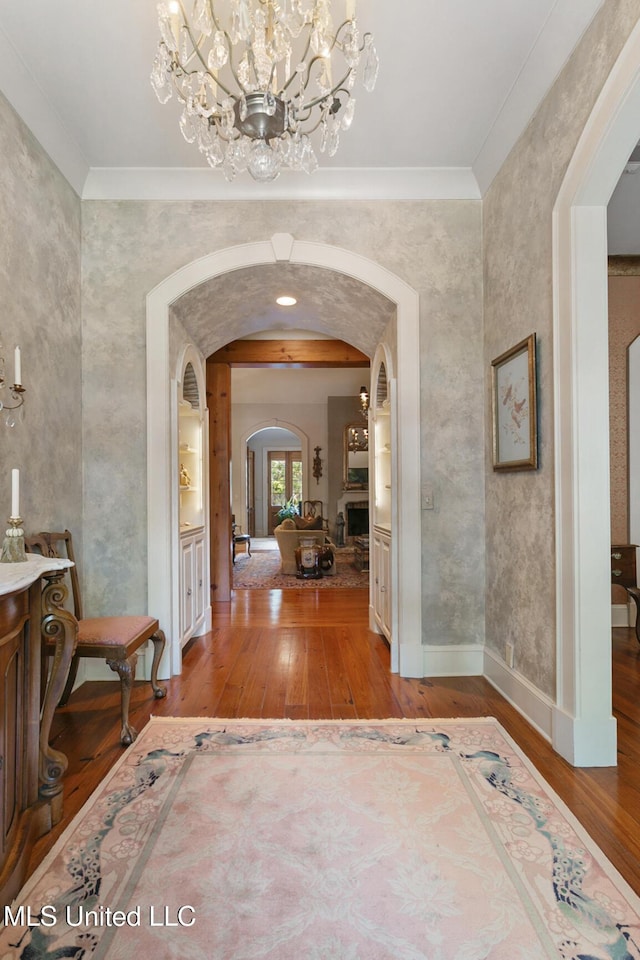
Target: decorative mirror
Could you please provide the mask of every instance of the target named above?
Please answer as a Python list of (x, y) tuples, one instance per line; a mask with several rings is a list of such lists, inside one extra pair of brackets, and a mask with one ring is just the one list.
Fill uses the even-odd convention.
[(344, 431), (344, 490), (368, 490), (368, 428), (362, 424), (352, 423), (346, 425)]

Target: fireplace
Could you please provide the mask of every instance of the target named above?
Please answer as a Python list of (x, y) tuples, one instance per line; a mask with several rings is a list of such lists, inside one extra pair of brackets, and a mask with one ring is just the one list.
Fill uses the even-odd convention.
[(364, 500), (360, 501), (348, 502), (345, 505), (345, 537), (352, 538), (369, 534), (369, 508), (368, 501)]

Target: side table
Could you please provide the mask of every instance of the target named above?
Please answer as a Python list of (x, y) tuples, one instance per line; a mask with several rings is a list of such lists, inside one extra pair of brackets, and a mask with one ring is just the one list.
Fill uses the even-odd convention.
[(369, 571), (369, 537), (367, 536), (354, 537), (354, 563), (358, 570), (363, 571)]

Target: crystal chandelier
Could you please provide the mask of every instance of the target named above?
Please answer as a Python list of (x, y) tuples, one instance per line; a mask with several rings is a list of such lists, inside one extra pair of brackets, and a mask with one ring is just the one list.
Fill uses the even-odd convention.
[(344, 20), (334, 29), (330, 0), (194, 0), (190, 15), (185, 9), (187, 0), (164, 0), (158, 4), (160, 40), (150, 79), (160, 102), (165, 104), (175, 93), (183, 109), (178, 123), (187, 142), (195, 143), (212, 167), (221, 167), (228, 181), (247, 169), (255, 181), (273, 181), (284, 167), (310, 173), (319, 165), (310, 135), (319, 130), (319, 150), (333, 157), (338, 149), (340, 132), (350, 128), (356, 103), (352, 93), (358, 71), (367, 92), (374, 89), (379, 62), (370, 32), (360, 36), (356, 13), (356, 0), (344, 0)]

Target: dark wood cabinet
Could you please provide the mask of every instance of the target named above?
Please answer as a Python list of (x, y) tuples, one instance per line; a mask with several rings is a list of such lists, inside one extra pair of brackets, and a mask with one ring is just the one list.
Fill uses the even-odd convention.
[(38, 693), (40, 677), (40, 640), (39, 611), (40, 581), (30, 587), (0, 598), (0, 798), (0, 889), (15, 893), (28, 856), (30, 841), (42, 832), (44, 811), (38, 810), (39, 698)]
[[(49, 734), (52, 715), (61, 694), (76, 639), (77, 621), (59, 607), (66, 591), (56, 582), (63, 574), (58, 562), (41, 559), (22, 564), (0, 565), (0, 901), (7, 904), (16, 896), (24, 879), (33, 842), (60, 820), (62, 809), (62, 776), (66, 767), (66, 757), (49, 747)], [(50, 677), (41, 698), (41, 630), (51, 629), (56, 640), (56, 654)], [(52, 578), (43, 595), (41, 578), (48, 573)], [(55, 599), (47, 600), (47, 591)]]
[(633, 544), (625, 544), (623, 545), (612, 545), (611, 550), (611, 582), (627, 588), (632, 587), (637, 587), (636, 556), (637, 545)]

